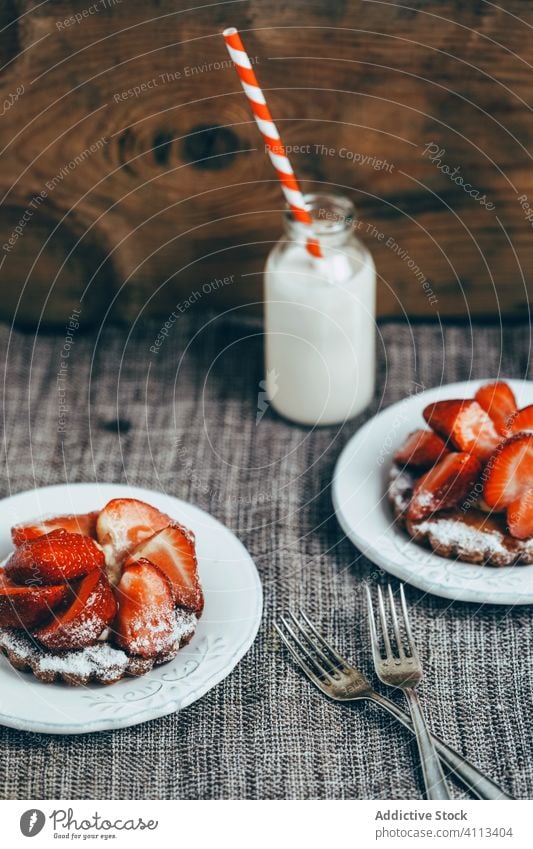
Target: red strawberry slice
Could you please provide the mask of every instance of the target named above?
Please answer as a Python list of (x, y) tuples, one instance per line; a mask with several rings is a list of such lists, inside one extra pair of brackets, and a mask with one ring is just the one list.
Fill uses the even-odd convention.
[(500, 434), (507, 435), (507, 427), (509, 420), (517, 411), (517, 406), (515, 396), (508, 384), (503, 381), (497, 381), (482, 385), (478, 390), (475, 396), (475, 399), (491, 418)]
[(172, 521), (170, 517), (148, 504), (136, 499), (124, 498), (111, 500), (100, 513), (97, 522), (97, 537), (104, 550), (107, 563), (111, 566), (118, 567), (124, 560), (141, 542), (168, 525)]
[(199, 616), (202, 611), (204, 602), (203, 595), (198, 576), (194, 537), (190, 531), (178, 523), (173, 523), (144, 542), (134, 551), (128, 560), (127, 564), (135, 562), (141, 558), (146, 559), (161, 569), (169, 579), (172, 587), (175, 604), (191, 609)]
[(82, 514), (77, 514), (61, 516), (45, 519), (32, 523), (15, 525), (11, 530), (11, 534), (14, 545), (18, 546), (27, 541), (48, 533), (53, 530), (62, 529), (69, 532), (88, 536), (96, 538), (96, 523), (98, 515), (98, 511)]
[(407, 512), (407, 517), (413, 521), (418, 521), (430, 515), (436, 511), (452, 508), (461, 502), (473, 489), (481, 471), (481, 464), (477, 458), (467, 453), (450, 453), (439, 463), (423, 475), (416, 484)]
[(486, 461), (494, 452), (502, 440), (502, 436), (498, 433), (492, 420), (478, 402), (473, 400), (451, 400), (433, 403), (424, 409), (423, 414), (426, 421), (440, 436), (451, 439), (456, 448), (463, 452), (472, 453), (482, 461)]
[(34, 636), (47, 648), (53, 650), (67, 650), (76, 649), (95, 644), (105, 627), (111, 624), (116, 614), (117, 607), (113, 591), (106, 576), (99, 570), (95, 570), (82, 579), (77, 589), (74, 600), (67, 609), (57, 613), (49, 624), (34, 632)]
[(420, 429), (413, 432), (409, 435), (404, 443), (394, 456), (394, 461), (401, 465), (405, 465), (422, 469), (428, 469), (444, 457), (448, 453), (444, 442), (438, 435), (433, 432)]
[(533, 483), (533, 434), (518, 434), (505, 441), (500, 449), (488, 463), (485, 471), (484, 494), (484, 499), (490, 508), (502, 509), (518, 499)]
[(114, 625), (114, 634), (117, 644), (130, 653), (146, 658), (152, 658), (169, 650), (174, 642), (175, 613), (170, 582), (160, 569), (149, 562), (142, 559), (135, 563), (124, 567), (121, 579), (117, 589), (118, 611)]
[(508, 422), (508, 431), (509, 435), (527, 432), (533, 432), (533, 405), (529, 405), (515, 413), (515, 415), (510, 418)]
[(518, 539), (527, 539), (533, 536), (533, 487), (526, 490), (514, 501), (507, 507), (507, 521), (509, 530), (512, 536)]
[(59, 583), (81, 577), (98, 568), (105, 566), (104, 555), (95, 541), (88, 537), (58, 529), (20, 545), (11, 556), (5, 567), (6, 575), (16, 583), (31, 585), (43, 585)]
[(70, 587), (65, 584), (42, 587), (32, 585), (23, 587), (14, 585), (2, 571), (0, 578), (0, 627), (30, 628), (44, 621), (58, 605), (65, 601), (70, 592)]

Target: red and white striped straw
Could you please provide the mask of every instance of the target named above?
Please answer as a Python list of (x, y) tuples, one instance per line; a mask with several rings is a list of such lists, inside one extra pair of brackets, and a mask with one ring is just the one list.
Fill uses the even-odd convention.
[(249, 101), (257, 125), (266, 145), (269, 156), (279, 178), (283, 192), (295, 219), (308, 226), (310, 234), (306, 244), (307, 249), (314, 257), (322, 257), (322, 252), (319, 243), (312, 231), (313, 220), (306, 207), (304, 199), (265, 99), (237, 29), (232, 27), (224, 30), (223, 35), (229, 53), (234, 63), (244, 91)]

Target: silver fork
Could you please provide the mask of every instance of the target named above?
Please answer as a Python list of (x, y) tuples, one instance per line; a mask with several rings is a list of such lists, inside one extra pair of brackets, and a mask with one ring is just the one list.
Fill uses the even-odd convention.
[[(400, 584), (400, 596), (407, 652), (405, 649), (390, 583), (388, 587), (389, 606), (393, 629), (393, 636), (389, 634), (388, 624), (382, 591), (378, 586), (378, 606), (384, 650), (384, 657), (381, 652), (370, 590), (366, 585), (372, 651), (376, 673), (383, 684), (403, 690), (408, 702), (419, 751), (427, 798), (431, 800), (452, 799), (415, 689), (423, 677), (422, 665), (417, 652), (410, 625), (403, 587)], [(396, 643), (396, 653), (393, 652), (392, 642)]]
[[(326, 696), (336, 701), (347, 702), (366, 700), (378, 705), (414, 733), (413, 725), (408, 715), (398, 707), (395, 703), (376, 691), (361, 671), (356, 668), (341, 656), (319, 632), (304, 612), (299, 610), (301, 622), (289, 611), (290, 623), (286, 617), (280, 617), (280, 623), (275, 622), (274, 626), (284, 644), (296, 663), (309, 679)], [(458, 753), (434, 735), (433, 741), (441, 759), (474, 795), (481, 799), (499, 800), (512, 799), (499, 786)], [(280, 628), (281, 623), (287, 633)]]

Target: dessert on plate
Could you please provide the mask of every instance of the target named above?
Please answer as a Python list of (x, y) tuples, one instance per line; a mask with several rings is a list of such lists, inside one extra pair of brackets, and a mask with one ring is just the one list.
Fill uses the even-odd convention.
[(154, 666), (171, 660), (192, 637), (203, 608), (203, 593), (198, 577), (194, 534), (181, 524), (152, 506), (136, 499), (112, 499), (102, 510), (80, 515), (68, 515), (42, 519), (12, 527), (14, 551), (0, 570), (0, 649), (17, 670), (30, 671), (42, 682), (62, 681), (72, 685), (114, 682), (127, 675), (142, 675)]
[(481, 385), (474, 398), (445, 400), (427, 405), (422, 414), (429, 428), (412, 431), (394, 456), (388, 488), (388, 496), (397, 523), (404, 528), (414, 541), (432, 549), (439, 555), (472, 563), (499, 566), (533, 563), (533, 404), (519, 410), (512, 390), (503, 380)]

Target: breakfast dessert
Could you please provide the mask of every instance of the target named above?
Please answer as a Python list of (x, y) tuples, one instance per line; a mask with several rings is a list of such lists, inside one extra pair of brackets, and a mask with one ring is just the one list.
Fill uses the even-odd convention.
[(533, 563), (533, 404), (519, 410), (512, 389), (503, 380), (482, 385), (473, 399), (453, 399), (432, 403), (424, 409), (423, 416), (430, 430), (420, 429), (411, 433), (394, 457), (388, 489), (388, 496), (397, 523), (404, 528), (413, 540), (431, 549), (443, 557), (492, 566), (507, 566)]
[(40, 680), (48, 683), (59, 681), (72, 685), (115, 682), (126, 675), (138, 676), (175, 657), (178, 651), (191, 640), (203, 608), (203, 593), (198, 577), (194, 534), (182, 525), (150, 505), (137, 499), (112, 499), (102, 510), (80, 515), (65, 515), (13, 526), (11, 537), (16, 548), (0, 570), (0, 649), (15, 669), (32, 672)]

